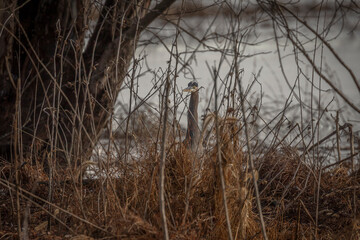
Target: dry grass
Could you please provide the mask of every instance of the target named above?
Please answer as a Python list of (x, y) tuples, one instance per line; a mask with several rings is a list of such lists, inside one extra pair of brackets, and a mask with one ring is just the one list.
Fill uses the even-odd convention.
[[(108, 178), (105, 173), (97, 179), (85, 179), (74, 182), (71, 174), (77, 175), (68, 169), (62, 171), (58, 170), (54, 175), (53, 204), (50, 210), (46, 200), (48, 193), (47, 175), (42, 166), (42, 159), (38, 159), (21, 167), (21, 213), (23, 217), (30, 198), (29, 234), (31, 239), (78, 239), (107, 238), (136, 239), (158, 239), (162, 237), (162, 227), (159, 208), (158, 169), (159, 151), (144, 137), (142, 141), (143, 147), (137, 159), (120, 166), (108, 168)], [(317, 239), (358, 239), (360, 232), (358, 215), (354, 216), (354, 188), (358, 187), (359, 178), (349, 174), (349, 169), (339, 165), (322, 172), (321, 179), (317, 169), (304, 163), (296, 150), (290, 147), (283, 147), (269, 151), (255, 162), (258, 166), (260, 194), (269, 239), (307, 239), (314, 238), (316, 223), (316, 187), (320, 185), (317, 234)], [(166, 172), (166, 207), (170, 239), (227, 239), (227, 231), (215, 147), (210, 144), (205, 148), (204, 154), (198, 155), (188, 151), (183, 145), (172, 141), (167, 147)], [(226, 193), (232, 231), (235, 239), (262, 239), (254, 197), (253, 188), (246, 157), (240, 147), (242, 140), (238, 120), (227, 118), (221, 120), (220, 133), (223, 169), (226, 185)], [(14, 174), (10, 163), (2, 162), (1, 166), (0, 211), (1, 215), (0, 234), (7, 239), (17, 238), (16, 219)], [(50, 232), (48, 228), (48, 210), (52, 215)], [(360, 204), (358, 195), (355, 204)], [(106, 160), (116, 163), (115, 159)]]

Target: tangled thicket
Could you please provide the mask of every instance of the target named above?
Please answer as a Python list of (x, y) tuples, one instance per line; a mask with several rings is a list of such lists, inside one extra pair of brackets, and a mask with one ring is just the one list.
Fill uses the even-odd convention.
[[(42, 159), (27, 163), (20, 168), (21, 176), (20, 200), (22, 220), (27, 213), (30, 239), (52, 239), (59, 238), (82, 239), (101, 238), (105, 237), (127, 239), (158, 239), (162, 237), (162, 227), (159, 207), (158, 186), (158, 152), (155, 145), (146, 140), (147, 133), (143, 133), (142, 148), (136, 159), (118, 160), (119, 155), (111, 155), (99, 161), (94, 171), (98, 178), (85, 178), (80, 173), (82, 169), (64, 169), (54, 174), (53, 197), (50, 207), (47, 202), (49, 188), (47, 171)], [(264, 154), (255, 158), (256, 162), (261, 202), (269, 239), (311, 239), (316, 232), (318, 239), (357, 239), (360, 235), (358, 217), (355, 210), (360, 198), (358, 189), (359, 173), (352, 173), (343, 165), (338, 165), (320, 172), (313, 166), (304, 162), (296, 149), (289, 147), (279, 147), (275, 149), (264, 149)], [(185, 148), (182, 144), (172, 141), (167, 145), (166, 174), (166, 209), (171, 239), (227, 239), (227, 230), (215, 143), (210, 140), (203, 153), (196, 155)], [(222, 165), (226, 187), (227, 206), (234, 239), (262, 239), (251, 174), (248, 164), (246, 152), (240, 147), (243, 141), (242, 132), (235, 118), (229, 120), (225, 118), (220, 121), (220, 134)], [(14, 174), (11, 165), (3, 161), (1, 165), (1, 180), (0, 233), (7, 238), (16, 238), (17, 232), (13, 223), (16, 218)], [(47, 229), (50, 214), (51, 230)], [(316, 198), (318, 189), (319, 193), (318, 204)], [(316, 224), (316, 214), (318, 214), (318, 224)], [(93, 163), (86, 165), (94, 167)]]

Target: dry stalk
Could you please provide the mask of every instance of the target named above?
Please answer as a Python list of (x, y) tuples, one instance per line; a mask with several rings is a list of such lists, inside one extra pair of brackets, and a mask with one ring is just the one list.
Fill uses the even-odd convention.
[(218, 117), (219, 113), (218, 105), (217, 100), (218, 102), (217, 85), (217, 72), (215, 68), (214, 71), (214, 81), (215, 101), (215, 118), (216, 136), (217, 156), (220, 177), (221, 183), (221, 187), (223, 202), (226, 220), (227, 226), (228, 236), (229, 240), (233, 239), (231, 227), (231, 224), (229, 216), (228, 208), (227, 204), (226, 189), (223, 170), (222, 164), (221, 147), (220, 137), (219, 134), (220, 134), (219, 129), (219, 121)]
[[(354, 145), (354, 138), (352, 126), (353, 125), (349, 125), (350, 143), (350, 155), (353, 156), (355, 152)], [(353, 187), (353, 210), (354, 218), (356, 221), (357, 215), (357, 202), (356, 187)], [(354, 157), (351, 157), (351, 165), (353, 177), (353, 184), (356, 186), (357, 181), (356, 180), (356, 167)]]
[(165, 173), (166, 151), (166, 140), (167, 130), (168, 108), (168, 100), (170, 89), (170, 81), (169, 76), (167, 76), (165, 88), (165, 95), (163, 99), (165, 106), (163, 120), (163, 128), (160, 158), (159, 173), (159, 201), (161, 217), (162, 222), (163, 234), (163, 238), (167, 240), (169, 239), (169, 235), (168, 231), (166, 214), (165, 205), (166, 205), (165, 200)]
[[(18, 235), (19, 239), (22, 238), (21, 220), (20, 197), (20, 179), (19, 172), (21, 167), (22, 161), (22, 153), (21, 148), (22, 150), (21, 135), (22, 124), (21, 121), (21, 82), (20, 78), (17, 79), (16, 96), (16, 106), (15, 104), (16, 109), (13, 122), (14, 128), (14, 163), (15, 179), (16, 183), (15, 187), (16, 191), (16, 199), (17, 221), (17, 225)], [(27, 229), (23, 229), (27, 232), (29, 230)], [(11, 75), (10, 78), (12, 78)]]
[(336, 112), (336, 117), (335, 121), (336, 125), (336, 144), (338, 156), (338, 161), (341, 162), (341, 158), (340, 143), (340, 137), (339, 120), (339, 111)]
[[(252, 176), (254, 183), (254, 190), (255, 188), (257, 206), (259, 213), (261, 226), (261, 230), (264, 238), (266, 240), (268, 239), (266, 231), (265, 223), (263, 217), (261, 204), (259, 191), (257, 181), (254, 162), (252, 156), (250, 141), (250, 139), (248, 131), (248, 124), (246, 119), (246, 115), (244, 103), (245, 99), (242, 88), (241, 83), (239, 77), (238, 80), (238, 84), (240, 92), (240, 99), (241, 109), (243, 117), (243, 120), (245, 128), (245, 133), (247, 148), (248, 157), (250, 164), (252, 175)], [(238, 72), (235, 74), (238, 75)]]

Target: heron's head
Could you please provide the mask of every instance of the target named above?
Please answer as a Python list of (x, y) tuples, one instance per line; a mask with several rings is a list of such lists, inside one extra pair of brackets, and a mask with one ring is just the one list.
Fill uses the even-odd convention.
[(192, 82), (189, 82), (188, 87), (184, 89), (183, 88), (183, 92), (195, 92), (199, 89), (198, 84), (198, 83), (194, 81), (190, 81)]

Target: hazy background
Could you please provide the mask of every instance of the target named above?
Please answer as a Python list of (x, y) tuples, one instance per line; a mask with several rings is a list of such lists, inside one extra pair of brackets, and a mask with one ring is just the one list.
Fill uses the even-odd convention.
[[(299, 51), (294, 49), (290, 41), (277, 30), (281, 59), (287, 81), (282, 73), (271, 20), (266, 16), (259, 16), (256, 12), (258, 6), (255, 1), (250, 1), (247, 7), (235, 5), (246, 9), (239, 18), (240, 26), (236, 25), (245, 37), (242, 39), (244, 51), (242, 55), (240, 66), (243, 70), (243, 84), (245, 88), (258, 75), (257, 82), (252, 89), (252, 99), (254, 103), (261, 98), (262, 103), (261, 112), (263, 117), (270, 119), (280, 112), (283, 108), (287, 97), (291, 102), (292, 110), (286, 115), (291, 121), (300, 122), (300, 116), (299, 95), (304, 105), (311, 106), (310, 92), (312, 87), (311, 78), (314, 82), (313, 95), (313, 105), (317, 106), (320, 92), (320, 104), (323, 109), (327, 106), (329, 121), (335, 114), (335, 110), (340, 110), (340, 118), (342, 123), (347, 122), (353, 124), (355, 129), (359, 130), (360, 115), (353, 110), (315, 73), (312, 79), (312, 68)], [(180, 21), (180, 32), (177, 40), (179, 56), (182, 62), (189, 61), (186, 69), (180, 72), (176, 82), (177, 94), (184, 102), (180, 103), (177, 116), (184, 127), (187, 118), (180, 115), (186, 110), (186, 94), (180, 91), (187, 86), (190, 80), (196, 79), (203, 88), (200, 92), (201, 96), (199, 115), (204, 114), (209, 104), (211, 93), (213, 89), (213, 81), (207, 64), (211, 66), (217, 66), (221, 60), (221, 53), (225, 45), (224, 37), (231, 32), (231, 25), (234, 21), (226, 13), (226, 6), (220, 4), (216, 5), (211, 1), (185, 2), (185, 9)], [(334, 13), (335, 4), (331, 1), (323, 1), (322, 10), (319, 15), (319, 6), (313, 1), (302, 1), (293, 6), (298, 10), (299, 17), (306, 20), (309, 25), (320, 32), (321, 36), (328, 41), (346, 65), (350, 67), (359, 81), (360, 71), (360, 32), (358, 15), (349, 13), (344, 14)], [(162, 77), (168, 65), (170, 57), (169, 50), (175, 38), (177, 20), (181, 16), (174, 14), (153, 23), (141, 38), (135, 58), (140, 59), (138, 75), (134, 86), (139, 98), (135, 98), (134, 103), (138, 103), (150, 93), (155, 92), (154, 86), (156, 81)], [(321, 44), (319, 39), (315, 40), (314, 35), (297, 21), (289, 17), (289, 26), (299, 31), (298, 35), (310, 57), (314, 55), (313, 51), (316, 44), (315, 61), (323, 73), (358, 106), (360, 106), (360, 95), (348, 72), (335, 58), (325, 45)], [(129, 80), (117, 98), (123, 103), (123, 110), (127, 111), (129, 99)], [(219, 76), (224, 78), (229, 69), (231, 55), (230, 50), (222, 64)], [(156, 111), (159, 107), (159, 94), (155, 93), (147, 102)], [(321, 127), (325, 130), (332, 131), (336, 125), (328, 121), (322, 123)], [(180, 12), (181, 0), (169, 12)], [(217, 13), (220, 7), (225, 8), (224, 13)], [(298, 54), (298, 67), (295, 60), (294, 54)], [(210, 110), (214, 111), (212, 98), (210, 105)], [(290, 93), (292, 86), (297, 97)], [(307, 124), (310, 119), (304, 119), (302, 124)], [(194, 11), (204, 7), (204, 11)], [(174, 59), (171, 65), (174, 69)], [(232, 46), (225, 46), (226, 50)], [(223, 88), (220, 82), (219, 89)]]

